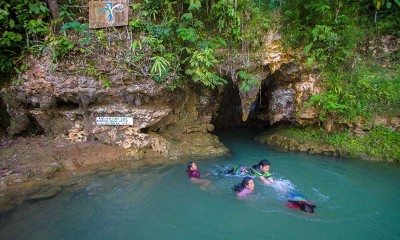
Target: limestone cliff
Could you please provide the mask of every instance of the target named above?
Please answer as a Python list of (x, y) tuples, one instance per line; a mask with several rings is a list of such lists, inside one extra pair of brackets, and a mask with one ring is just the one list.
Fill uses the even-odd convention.
[[(120, 60), (130, 56), (126, 54), (132, 41), (128, 32), (112, 32), (108, 45), (101, 42), (93, 42), (96, 50), (86, 54), (77, 54), (66, 57), (61, 61), (56, 62), (47, 55), (39, 59), (32, 57), (26, 60), (27, 70), (20, 75), (18, 83), (3, 90), (1, 95), (3, 108), (7, 111), (10, 124), (8, 132), (14, 135), (22, 132), (34, 124), (37, 131), (74, 142), (86, 141), (95, 139), (110, 145), (121, 146), (131, 156), (137, 157), (150, 156), (176, 156), (196, 154), (222, 154), (228, 151), (212, 133), (215, 128), (233, 127), (252, 122), (269, 125), (281, 122), (288, 122), (299, 125), (319, 124), (318, 113), (311, 107), (304, 107), (304, 103), (313, 95), (321, 91), (321, 78), (318, 72), (306, 70), (299, 55), (282, 47), (279, 32), (271, 29), (263, 39), (263, 47), (252, 53), (243, 51), (230, 52), (221, 48), (220, 55), (225, 61), (216, 66), (220, 76), (227, 80), (228, 84), (213, 90), (199, 84), (189, 83), (184, 87), (172, 90), (150, 78), (148, 65), (143, 62), (141, 72), (135, 72)], [(95, 118), (100, 116), (116, 117), (121, 116), (133, 117), (133, 126), (108, 126), (96, 125)], [(238, 74), (242, 69), (254, 76), (256, 81), (250, 84)], [(327, 119), (325, 126), (328, 132), (337, 120)], [(178, 78), (172, 71), (169, 78)], [(243, 84), (247, 84), (248, 89), (242, 88)]]
[[(223, 57), (228, 60), (217, 66), (221, 76), (227, 79), (230, 83), (216, 90), (209, 89), (201, 85), (191, 84), (173, 91), (152, 79), (148, 74), (148, 66), (143, 65), (142, 73), (137, 73), (116, 59), (121, 59), (128, 50), (131, 40), (128, 32), (109, 33), (112, 35), (109, 46), (104, 47), (104, 43), (98, 42), (93, 43), (97, 51), (85, 55), (79, 54), (69, 56), (60, 61), (56, 62), (48, 55), (38, 59), (32, 56), (25, 61), (28, 69), (19, 76), (19, 83), (3, 90), (2, 97), (7, 106), (7, 111), (11, 120), (8, 132), (14, 135), (22, 132), (34, 124), (37, 130), (52, 136), (78, 142), (96, 139), (104, 143), (123, 147), (130, 155), (140, 157), (147, 155), (176, 156), (190, 154), (221, 154), (228, 151), (211, 133), (214, 129), (213, 120), (217, 118), (219, 109), (235, 107), (240, 108), (238, 124), (248, 121), (249, 114), (255, 111), (257, 116), (252, 118), (270, 124), (283, 121), (288, 121), (302, 124), (312, 122), (316, 115), (312, 110), (297, 114), (300, 105), (312, 94), (319, 91), (317, 85), (319, 80), (318, 75), (305, 72), (294, 56), (284, 51), (279, 42), (279, 34), (272, 30), (264, 39), (264, 47), (250, 57), (243, 52)], [(133, 117), (133, 126), (108, 126), (96, 125), (95, 118), (100, 116), (112, 117), (125, 116)], [(238, 72), (245, 69), (257, 79), (248, 89), (240, 88), (245, 80), (238, 77)], [(240, 106), (235, 106), (229, 99), (223, 103), (224, 92), (231, 87), (236, 89), (230, 97), (240, 97)], [(228, 119), (222, 116), (222, 126)]]
[[(82, 56), (71, 56), (62, 61), (54, 62), (50, 57), (45, 56), (39, 59), (32, 57), (25, 62), (30, 68), (20, 75), (20, 83), (3, 90), (2, 97), (7, 106), (7, 111), (11, 119), (8, 132), (13, 135), (23, 132), (34, 123), (37, 130), (54, 137), (66, 139), (73, 142), (81, 142), (97, 139), (105, 144), (122, 146), (129, 156), (139, 157), (148, 156), (174, 156), (203, 154), (223, 154), (228, 151), (219, 141), (217, 137), (209, 133), (214, 127), (210, 124), (213, 111), (218, 105), (216, 92), (197, 85), (189, 86), (172, 91), (148, 77), (142, 75), (136, 76), (125, 69), (117, 69), (117, 65), (109, 63), (109, 53), (100, 51), (86, 58)], [(95, 118), (100, 116), (113, 117), (133, 117), (133, 126), (112, 126), (96, 125)], [(101, 75), (107, 77), (108, 86), (97, 76)]]

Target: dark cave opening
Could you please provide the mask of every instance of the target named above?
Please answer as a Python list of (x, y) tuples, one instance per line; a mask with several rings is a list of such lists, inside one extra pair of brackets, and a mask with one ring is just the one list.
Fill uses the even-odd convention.
[(141, 128), (140, 131), (140, 133), (145, 133), (145, 134), (149, 133), (149, 127), (144, 127), (146, 128)]
[[(20, 124), (24, 125), (25, 127), (23, 127), (22, 131), (19, 131), (15, 133), (14, 132), (15, 136), (23, 136), (42, 135), (46, 132), (44, 130), (37, 121), (36, 119), (28, 114), (26, 115), (28, 119), (28, 124), (25, 126), (25, 123), (21, 123), (21, 122), (16, 123), (11, 117), (7, 110), (8, 106), (4, 99), (0, 97), (0, 133), (3, 134), (7, 135), (10, 133), (6, 133), (10, 130), (9, 129), (12, 124)], [(33, 105), (27, 104), (25, 105), (27, 109), (33, 109), (34, 107)]]
[(242, 108), (241, 101), (238, 88), (230, 81), (224, 88), (221, 98), (222, 98), (218, 109), (214, 115), (211, 123), (213, 124), (216, 131), (222, 131), (230, 129), (239, 128), (267, 128), (270, 126), (269, 121), (269, 113), (268, 86), (272, 76), (269, 76), (266, 80), (262, 81), (260, 90), (258, 92), (256, 100), (252, 103), (248, 117), (246, 121), (242, 121)]
[(56, 105), (55, 105), (57, 109), (62, 110), (73, 110), (79, 108), (79, 103), (76, 103), (68, 101), (66, 101), (62, 100), (64, 99), (58, 98), (56, 100)]
[(44, 129), (40, 126), (36, 119), (28, 115), (29, 123), (29, 125), (26, 133), (32, 135), (43, 135), (45, 133)]

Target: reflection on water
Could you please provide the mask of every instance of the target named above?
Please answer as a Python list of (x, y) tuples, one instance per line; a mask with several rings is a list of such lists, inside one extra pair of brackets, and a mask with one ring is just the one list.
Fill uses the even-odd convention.
[[(400, 197), (398, 185), (400, 178), (400, 168), (397, 164), (377, 163), (292, 153), (278, 152), (256, 142), (244, 132), (238, 135), (222, 135), (221, 139), (233, 151), (230, 156), (201, 159), (195, 159), (201, 173), (212, 172), (208, 178), (213, 182), (206, 190), (201, 190), (199, 186), (188, 181), (186, 174), (186, 160), (168, 164), (159, 163), (134, 169), (108, 174), (100, 174), (82, 178), (86, 184), (75, 184), (65, 189), (62, 193), (51, 199), (24, 204), (16, 210), (0, 219), (0, 239), (97, 239), (273, 239), (399, 239), (400, 205), (396, 202)], [(226, 176), (221, 170), (240, 164), (252, 165), (264, 158), (268, 158), (272, 165), (271, 171), (276, 182), (275, 186), (265, 186), (256, 178), (254, 194), (245, 200), (237, 200), (232, 190), (233, 185), (241, 182), (241, 177)], [(286, 193), (292, 191), (298, 192), (317, 205), (315, 214), (309, 214), (286, 207)]]

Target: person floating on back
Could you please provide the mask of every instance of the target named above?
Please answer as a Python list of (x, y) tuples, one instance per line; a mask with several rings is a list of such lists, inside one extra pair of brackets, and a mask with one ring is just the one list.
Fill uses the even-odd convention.
[(204, 190), (206, 190), (211, 181), (204, 179), (202, 179), (200, 173), (197, 168), (197, 166), (195, 162), (188, 162), (187, 167), (188, 165), (188, 169), (186, 171), (189, 178), (192, 182), (200, 184), (200, 188)]
[(234, 186), (233, 189), (235, 191), (238, 198), (241, 199), (248, 197), (253, 191), (255, 186), (254, 183), (253, 179), (250, 177), (244, 177), (241, 183)]
[(270, 170), (270, 163), (267, 159), (262, 159), (257, 165), (253, 165), (252, 167), (243, 166), (243, 165), (236, 166), (230, 170), (229, 169), (228, 174), (238, 175), (251, 176), (257, 176), (262, 182), (266, 184), (270, 184), (274, 182), (273, 178), (271, 177)]

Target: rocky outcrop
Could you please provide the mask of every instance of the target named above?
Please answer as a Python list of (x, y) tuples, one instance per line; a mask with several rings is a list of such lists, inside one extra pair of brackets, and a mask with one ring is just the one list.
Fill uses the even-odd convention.
[(317, 113), (313, 108), (302, 109), (303, 103), (309, 99), (314, 94), (319, 93), (320, 89), (320, 79), (318, 74), (307, 71), (296, 58), (296, 54), (284, 51), (281, 45), (279, 32), (275, 31), (270, 31), (266, 38), (264, 47), (265, 53), (262, 60), (264, 65), (269, 67), (272, 77), (269, 83), (268, 95), (270, 96), (269, 105), (269, 121), (272, 125), (277, 122), (289, 122), (300, 125), (309, 124), (315, 121)]
[(331, 145), (312, 142), (308, 142), (302, 143), (292, 138), (285, 136), (277, 134), (266, 134), (268, 135), (259, 136), (256, 140), (269, 145), (274, 145), (292, 151), (297, 151), (310, 153), (315, 154), (319, 154), (337, 156), (350, 155), (342, 150), (335, 147)]
[[(55, 63), (48, 55), (38, 60), (32, 57), (25, 63), (30, 68), (19, 76), (22, 81), (1, 92), (2, 108), (6, 109), (10, 124), (7, 131), (11, 134), (19, 134), (34, 125), (46, 134), (73, 142), (83, 142), (96, 139), (106, 144), (123, 147), (131, 156), (139, 157), (148, 156), (166, 156), (175, 157), (188, 154), (221, 154), (228, 151), (211, 133), (215, 128), (212, 122), (218, 122), (219, 127), (226, 125), (238, 126), (243, 123), (256, 120), (270, 125), (281, 122), (288, 122), (298, 125), (320, 124), (317, 110), (303, 104), (313, 95), (321, 92), (320, 75), (305, 68), (297, 54), (284, 49), (281, 45), (279, 32), (270, 30), (263, 40), (263, 46), (255, 52), (238, 52), (226, 54), (230, 50), (221, 50), (220, 54), (227, 60), (216, 67), (220, 75), (230, 83), (215, 90), (197, 85), (191, 85), (172, 91), (150, 77), (149, 72), (149, 62), (143, 65), (142, 73), (130, 69), (129, 64), (119, 67), (120, 62), (113, 63), (130, 45), (129, 38), (110, 36), (111, 42), (108, 49), (100, 49), (96, 54), (92, 53), (89, 57), (74, 56)], [(96, 125), (95, 118), (100, 116), (128, 116), (133, 118), (133, 126), (110, 126)], [(322, 124), (328, 132), (348, 123), (342, 123), (328, 117)], [(382, 41), (388, 54), (398, 51), (395, 39), (389, 37)], [(384, 120), (386, 124), (398, 129), (398, 118)], [(361, 123), (350, 128), (366, 130), (368, 123)], [(172, 72), (164, 83), (168, 84), (175, 75)], [(242, 75), (243, 72), (252, 76), (251, 80)]]
[[(104, 55), (93, 56), (97, 63), (93, 71), (101, 72), (88, 74), (85, 68), (94, 68), (85, 60), (73, 62), (67, 60), (63, 62), (53, 63), (49, 57), (38, 59), (31, 57), (27, 63), (30, 68), (19, 77), (24, 80), (18, 85), (14, 85), (4, 91), (8, 98), (3, 97), (9, 106), (7, 110), (13, 124), (8, 129), (9, 134), (17, 134), (27, 129), (28, 121), (34, 121), (46, 134), (74, 142), (83, 142), (96, 139), (104, 143), (115, 146), (119, 146), (126, 150), (128, 154), (135, 157), (154, 156), (174, 156), (198, 154), (223, 154), (228, 151), (217, 138), (209, 133), (213, 128), (211, 121), (213, 111), (217, 105), (215, 96), (212, 90), (203, 89), (199, 86), (190, 86), (172, 91), (148, 77), (131, 75), (128, 71), (117, 71), (103, 62)], [(97, 125), (95, 121), (96, 117), (133, 117), (133, 125), (127, 126), (111, 126)], [(105, 87), (105, 82), (96, 78), (100, 74), (107, 77), (107, 81), (112, 87)], [(192, 147), (186, 147), (192, 143)]]
[[(289, 122), (300, 125), (305, 125), (314, 123), (318, 121), (317, 117), (318, 113), (312, 107), (303, 108), (303, 103), (309, 99), (312, 95), (320, 92), (320, 78), (318, 74), (306, 71), (294, 54), (285, 51), (281, 45), (279, 32), (270, 30), (264, 39), (264, 46), (257, 52), (252, 54), (251, 58), (256, 60), (252, 62), (247, 61), (250, 57), (242, 53), (230, 54), (224, 64), (219, 67), (221, 74), (227, 76), (232, 80), (232, 84), (237, 90), (241, 102), (240, 109), (242, 113), (242, 121), (246, 121), (251, 111), (256, 111), (257, 119), (266, 122), (271, 125), (278, 122)], [(255, 77), (256, 83), (249, 85), (247, 89), (242, 86), (247, 82), (240, 78), (239, 71), (245, 71)]]

